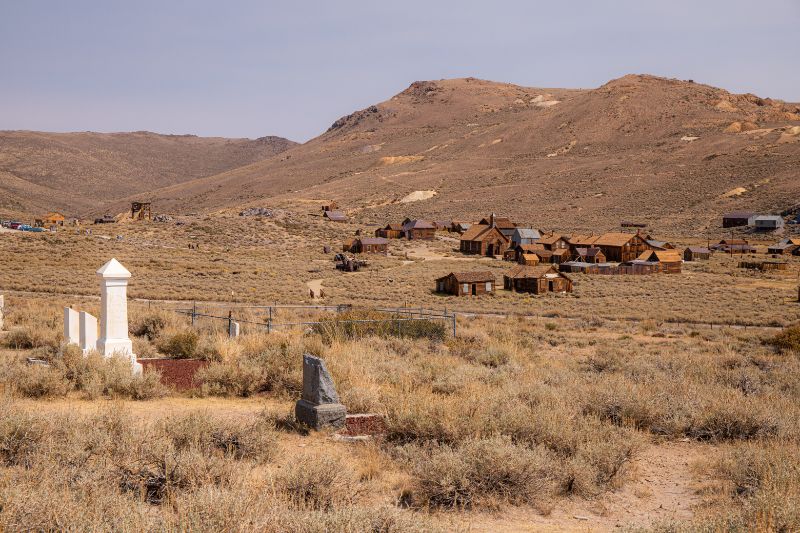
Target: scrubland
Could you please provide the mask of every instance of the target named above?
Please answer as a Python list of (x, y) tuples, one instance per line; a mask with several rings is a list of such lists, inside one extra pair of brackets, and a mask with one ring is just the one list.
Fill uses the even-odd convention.
[[(571, 524), (604, 529), (623, 527), (665, 530), (796, 530), (799, 526), (800, 364), (796, 330), (714, 328), (645, 320), (637, 323), (602, 319), (520, 318), (459, 318), (457, 337), (397, 338), (391, 329), (364, 337), (340, 328), (266, 332), (251, 328), (237, 339), (229, 339), (216, 327), (199, 321), (192, 330), (187, 319), (167, 309), (135, 303), (131, 307), (131, 333), (139, 354), (201, 357), (209, 361), (200, 390), (181, 394), (164, 388), (153, 373), (132, 379), (116, 361), (82, 356), (61, 344), (60, 298), (10, 297), (7, 330), (0, 338), (0, 379), (3, 391), (0, 442), (2, 469), (0, 524), (5, 529), (229, 530), (320, 531), (496, 530), (508, 511), (522, 512), (520, 523), (538, 523), (545, 529), (564, 527), (562, 507), (579, 505), (591, 510), (591, 521)], [(300, 392), (302, 353), (324, 356), (348, 411), (384, 414), (388, 430), (383, 437), (359, 443), (337, 441), (327, 432), (311, 432), (294, 422), (290, 409)], [(684, 483), (701, 501), (679, 517), (654, 510), (647, 518), (627, 522), (624, 510), (610, 502), (630, 486), (648, 486), (639, 473), (644, 454), (674, 441), (702, 448), (702, 460), (692, 462), (693, 477)], [(638, 493), (625, 503), (628, 508), (657, 509), (659, 494)], [(26, 356), (48, 361), (50, 366), (24, 364)]]

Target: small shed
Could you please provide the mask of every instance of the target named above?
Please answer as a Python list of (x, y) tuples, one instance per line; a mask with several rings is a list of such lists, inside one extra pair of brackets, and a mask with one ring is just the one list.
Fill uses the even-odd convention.
[(704, 247), (696, 246), (690, 246), (685, 249), (683, 255), (684, 261), (688, 261), (709, 260), (712, 252), (708, 248)]
[(793, 242), (793, 239), (784, 239), (779, 242), (775, 244), (768, 247), (768, 253), (776, 255), (789, 255), (794, 253), (800, 246), (799, 246)]
[(388, 247), (388, 239), (380, 237), (366, 237), (362, 238), (358, 238), (347, 241), (343, 244), (343, 251), (353, 253), (387, 253)]
[(682, 258), (679, 252), (675, 250), (649, 250), (644, 252), (637, 258), (636, 262), (655, 263), (659, 263), (661, 266), (661, 271), (665, 273), (680, 273), (682, 269)]
[(535, 266), (519, 265), (504, 273), (504, 287), (508, 290), (519, 292), (527, 292), (535, 294), (541, 294), (549, 292), (556, 292), (567, 293), (572, 291), (573, 285), (571, 279), (552, 265), (541, 265)]
[(452, 272), (436, 280), (436, 292), (450, 294), (458, 296), (465, 296), (469, 295), (476, 296), (486, 294), (492, 294), (495, 290), (495, 276), (489, 271), (475, 271), (471, 272)]
[(343, 212), (335, 210), (327, 210), (323, 212), (323, 217), (331, 221), (338, 222), (345, 222), (349, 219)]
[(600, 268), (598, 264), (579, 261), (568, 261), (559, 265), (559, 270), (562, 272), (594, 274), (598, 274)]
[(402, 224), (392, 223), (388, 223), (385, 227), (377, 229), (375, 232), (375, 236), (390, 239), (397, 239), (402, 238), (403, 234), (403, 228)]
[(515, 229), (511, 237), (512, 246), (534, 244), (542, 237), (538, 230), (530, 228), (515, 228)]
[(436, 226), (432, 222), (425, 220), (414, 220), (406, 219), (402, 225), (403, 236), (410, 240), (433, 240), (435, 237)]
[(449, 231), (461, 234), (465, 233), (473, 224), (469, 222), (459, 221), (453, 221), (453, 222)]
[(753, 225), (756, 214), (750, 211), (734, 211), (723, 215), (723, 227), (725, 228), (745, 226), (749, 226)]
[(778, 215), (761, 215), (755, 217), (754, 221), (755, 229), (759, 231), (771, 231), (783, 228), (784, 226), (784, 220), (782, 216)]
[(339, 209), (337, 202), (333, 201), (328, 201), (328, 202), (324, 204), (321, 208), (323, 212), (330, 211), (335, 211)]
[(540, 259), (538, 255), (534, 253), (526, 253), (522, 254), (518, 262), (523, 265), (528, 265), (535, 266), (540, 263)]

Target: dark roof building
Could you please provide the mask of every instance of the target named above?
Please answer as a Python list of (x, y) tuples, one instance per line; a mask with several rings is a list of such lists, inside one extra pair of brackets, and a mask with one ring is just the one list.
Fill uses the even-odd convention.
[(453, 272), (436, 280), (436, 291), (442, 293), (446, 293), (458, 296), (490, 294), (495, 291), (495, 275), (489, 271), (473, 271), (471, 272)]

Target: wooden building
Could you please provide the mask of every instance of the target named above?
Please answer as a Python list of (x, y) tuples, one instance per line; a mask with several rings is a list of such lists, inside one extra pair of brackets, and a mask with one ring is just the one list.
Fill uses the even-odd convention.
[(514, 230), (510, 239), (512, 246), (534, 244), (542, 237), (538, 230), (530, 228), (519, 228), (519, 227)]
[(433, 240), (435, 237), (436, 227), (432, 222), (424, 220), (414, 220), (406, 219), (402, 225), (403, 236), (410, 240)]
[(402, 224), (390, 223), (385, 226), (385, 227), (375, 230), (375, 236), (388, 239), (399, 239), (403, 237), (403, 228)]
[(487, 218), (481, 219), (478, 224), (486, 226), (495, 227), (501, 231), (506, 238), (510, 240), (517, 226), (507, 217), (498, 217), (493, 213)]
[(731, 239), (723, 239), (718, 243), (711, 246), (711, 250), (720, 251), (730, 254), (737, 254), (754, 253), (756, 252), (756, 248), (743, 239), (737, 239), (733, 238)]
[(330, 201), (328, 202), (322, 206), (321, 210), (324, 212), (329, 211), (335, 211), (339, 209), (339, 208), (338, 204), (334, 201)]
[(460, 252), (467, 254), (474, 254), (492, 257), (499, 255), (503, 255), (510, 245), (510, 240), (496, 227), (481, 224), (470, 226), (468, 231), (463, 234), (460, 241)]
[(526, 265), (535, 266), (539, 264), (541, 260), (539, 256), (535, 253), (526, 253), (521, 255), (520, 259), (518, 260), (519, 264)]
[(462, 221), (453, 221), (449, 231), (456, 233), (462, 234), (469, 230), (473, 223)]
[(592, 245), (600, 248), (605, 256), (607, 261), (618, 262), (625, 262), (634, 260), (650, 248), (643, 237), (640, 233), (633, 234), (629, 233), (607, 233), (599, 236)]
[(338, 222), (345, 222), (349, 219), (343, 212), (335, 210), (327, 210), (323, 212), (323, 217), (331, 221)]
[(519, 292), (528, 292), (536, 294), (542, 294), (548, 292), (571, 292), (573, 287), (571, 279), (560, 271), (553, 265), (541, 265), (535, 266), (520, 265), (511, 269), (504, 274), (504, 287), (508, 290)]
[(346, 241), (343, 246), (343, 251), (353, 253), (387, 253), (388, 249), (388, 239), (380, 237), (367, 237), (363, 238), (359, 238)]
[(637, 257), (637, 261), (655, 263), (659, 263), (661, 266), (661, 272), (666, 273), (680, 273), (682, 269), (682, 256), (677, 250), (647, 250)]
[(705, 247), (695, 246), (690, 246), (685, 249), (683, 255), (684, 261), (690, 261), (709, 260), (711, 255), (711, 250)]
[(666, 241), (662, 241), (653, 239), (649, 236), (645, 236), (645, 241), (650, 248), (654, 250), (674, 250), (676, 246)]
[(545, 249), (550, 251), (565, 250), (569, 250), (570, 246), (567, 240), (564, 236), (553, 234), (541, 236), (542, 237), (536, 242)]
[(488, 271), (474, 271), (472, 272), (461, 272), (457, 273), (453, 272), (436, 280), (436, 292), (445, 293), (459, 296), (491, 294), (495, 291), (495, 275)]
[(40, 227), (64, 226), (66, 220), (64, 215), (60, 213), (56, 212), (50, 212), (40, 218), (35, 219), (35, 226)]
[(722, 224), (724, 228), (747, 226), (753, 225), (756, 215), (754, 212), (746, 211), (735, 211), (723, 215), (723, 219)]
[(592, 274), (598, 274), (600, 269), (599, 264), (579, 261), (568, 261), (559, 265), (559, 270), (562, 272)]

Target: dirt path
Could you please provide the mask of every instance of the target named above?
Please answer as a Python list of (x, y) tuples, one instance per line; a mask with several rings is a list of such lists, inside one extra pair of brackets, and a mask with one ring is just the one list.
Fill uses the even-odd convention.
[(321, 297), (322, 285), (323, 279), (316, 279), (305, 282), (310, 291), (313, 291), (314, 295), (314, 299), (320, 299)]
[(654, 444), (643, 450), (633, 462), (629, 480), (617, 491), (608, 493), (594, 500), (583, 500), (568, 498), (555, 502), (551, 513), (545, 516), (534, 510), (525, 508), (509, 508), (493, 514), (475, 513), (466, 520), (472, 531), (488, 532), (501, 531), (525, 532), (564, 531), (600, 532), (617, 530), (623, 527), (646, 527), (654, 522), (672, 519), (678, 521), (692, 519), (693, 509), (702, 500), (698, 493), (701, 482), (693, 472), (690, 465), (709, 454), (708, 446), (692, 442), (671, 442), (662, 444)]

